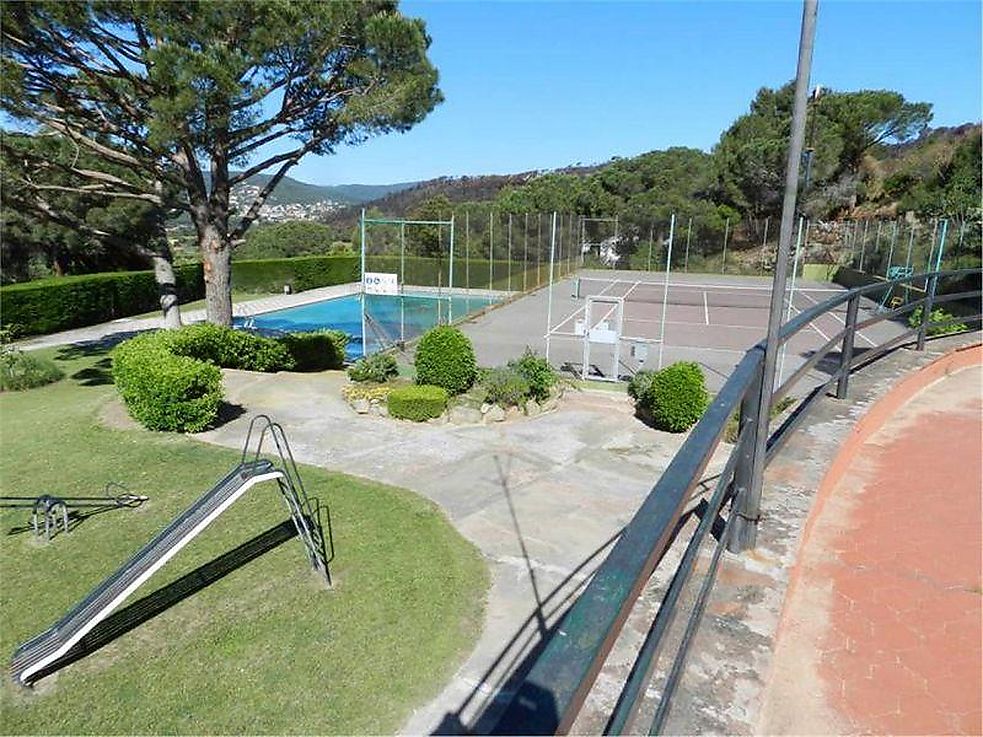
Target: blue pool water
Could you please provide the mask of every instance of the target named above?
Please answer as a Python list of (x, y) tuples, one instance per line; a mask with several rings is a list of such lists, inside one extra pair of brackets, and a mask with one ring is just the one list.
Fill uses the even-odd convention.
[[(306, 332), (326, 328), (342, 330), (352, 336), (345, 351), (348, 360), (355, 360), (364, 354), (377, 352), (401, 340), (413, 339), (437, 324), (452, 322), (498, 302), (499, 298), (471, 296), (365, 295), (356, 294), (257, 315), (249, 318), (236, 318), (235, 324), (263, 330), (290, 332)], [(368, 340), (362, 340), (362, 301), (364, 297)]]

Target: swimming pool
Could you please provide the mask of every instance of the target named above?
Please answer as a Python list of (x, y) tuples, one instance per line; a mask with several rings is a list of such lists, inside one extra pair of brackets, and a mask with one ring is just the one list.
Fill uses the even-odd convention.
[[(410, 295), (367, 295), (355, 294), (233, 320), (235, 325), (264, 330), (288, 332), (307, 332), (327, 328), (341, 330), (352, 336), (346, 349), (346, 359), (355, 360), (366, 353), (374, 353), (400, 341), (411, 340), (437, 324), (452, 322), (501, 301), (499, 297), (459, 295), (450, 296)], [(362, 337), (363, 298), (365, 303), (367, 341)]]

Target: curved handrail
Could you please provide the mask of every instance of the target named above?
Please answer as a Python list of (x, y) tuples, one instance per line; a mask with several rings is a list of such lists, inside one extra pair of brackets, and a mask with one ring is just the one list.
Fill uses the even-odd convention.
[[(785, 394), (840, 343), (842, 347), (838, 369), (804, 399), (768, 440), (765, 463), (771, 460), (817, 399), (836, 381), (836, 398), (846, 397), (850, 371), (915, 338), (921, 349), (930, 324), (932, 304), (983, 295), (980, 289), (935, 296), (938, 279), (983, 274), (978, 268), (913, 275), (847, 290), (798, 314), (779, 329), (779, 346), (819, 318), (844, 304), (848, 305), (844, 327), (777, 389), (762, 386), (761, 375), (766, 344), (764, 339), (748, 350), (624, 530), (616, 544), (538, 654), (493, 730), (494, 734), (547, 734), (568, 732), (642, 590), (672, 542), (672, 535), (686, 511), (685, 503), (722, 438), (727, 421), (740, 405), (740, 432), (709, 504), (708, 517), (714, 520), (723, 507), (750, 486), (755, 444), (753, 434), (761, 391), (768, 390), (770, 404)], [(701, 523), (694, 533), (605, 731), (616, 735), (627, 729), (649, 675), (651, 659), (657, 654), (679, 601), (678, 591), (692, 572), (693, 549), (700, 546), (712, 525)], [(728, 543), (732, 519), (745, 515), (734, 511), (733, 505), (666, 681), (650, 733), (660, 732), (685, 662), (688, 647), (701, 618), (724, 546)], [(857, 356), (853, 356), (853, 340), (859, 327), (900, 317), (923, 306), (921, 324)], [(858, 322), (860, 299), (915, 280), (926, 282), (924, 297)], [(975, 314), (958, 320), (978, 323), (983, 315)]]

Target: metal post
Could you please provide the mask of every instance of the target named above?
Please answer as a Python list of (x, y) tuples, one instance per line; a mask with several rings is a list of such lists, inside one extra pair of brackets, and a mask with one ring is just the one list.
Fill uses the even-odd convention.
[(852, 362), (854, 347), (854, 340), (859, 302), (859, 296), (854, 296), (848, 302), (847, 313), (845, 323), (845, 332), (842, 343), (839, 375), (836, 392), (836, 399), (845, 399), (847, 394), (850, 366)]
[(360, 214), (361, 270), (360, 300), (361, 304), (361, 326), (362, 356), (368, 355), (367, 348), (366, 312), (365, 311), (365, 281), (366, 259), (366, 234), (365, 211), (363, 207)]
[(768, 329), (753, 437), (754, 449), (749, 487), (735, 502), (736, 515), (734, 535), (737, 549), (746, 550), (755, 546), (760, 515), (760, 504), (767, 446), (771, 400), (775, 373), (781, 315), (798, 192), (799, 171), (804, 140), (809, 79), (812, 60), (818, 0), (804, 0), (791, 131), (779, 243), (770, 304)]
[(523, 267), (522, 278), (523, 284), (522, 288), (523, 292), (527, 291), (528, 252), (528, 212), (524, 214), (524, 234)]
[(650, 225), (650, 230), (649, 243), (648, 254), (647, 271), (651, 271), (652, 261), (653, 238), (654, 230), (654, 225)]
[(493, 291), (493, 267), (494, 259), (493, 236), (493, 211), (489, 211), (489, 292)]
[(913, 221), (910, 228), (909, 239), (906, 255), (905, 265), (906, 269), (910, 266), (913, 247), (915, 226)]
[(930, 242), (930, 250), (928, 260), (927, 259), (926, 271), (931, 271), (932, 257), (934, 252), (936, 237), (938, 229), (938, 218), (933, 219), (933, 227), (932, 236)]
[(721, 269), (721, 273), (725, 272), (726, 263), (727, 247), (728, 238), (729, 232), (729, 216), (725, 223), (725, 231), (723, 245), (723, 255)]
[(765, 263), (766, 259), (766, 246), (769, 227), (770, 217), (766, 217), (765, 225), (764, 229), (762, 245), (762, 261), (761, 263), (763, 272), (766, 271), (766, 267)]
[(470, 266), (469, 262), (470, 248), (470, 236), (469, 211), (465, 211), (465, 253), (466, 289), (469, 296), (470, 290)]
[(926, 296), (923, 305), (922, 317), (915, 349), (920, 351), (924, 349), (927, 335), (927, 331), (931, 318), (938, 281), (937, 273), (941, 267), (942, 258), (948, 227), (948, 220), (944, 219), (942, 223), (939, 248), (932, 275), (926, 287)]
[(541, 217), (542, 213), (538, 211), (537, 216), (537, 288), (541, 286), (542, 282), (541, 276), (542, 248), (542, 228)]
[(864, 266), (865, 254), (867, 235), (869, 224), (869, 219), (865, 221), (862, 239), (861, 248), (861, 252), (859, 266), (859, 271), (864, 273)]
[[(449, 296), (453, 299), (453, 292), (454, 284), (453, 280), (454, 272), (454, 256), (455, 234), (455, 216), (452, 212), (450, 223), (449, 256), (450, 263), (449, 268), (448, 282)], [(449, 305), (453, 303), (450, 301)]]
[[(757, 425), (757, 414), (760, 403), (762, 388), (761, 378), (762, 369), (760, 364), (749, 384), (747, 393), (742, 400), (739, 414), (738, 437), (743, 436), (738, 450), (739, 456), (735, 467), (733, 481), (733, 491), (734, 499), (731, 514), (739, 514), (739, 505), (751, 494), (755, 446), (755, 429)], [(743, 549), (736, 535), (732, 533), (727, 541), (727, 549), (733, 553), (741, 553)], [(750, 425), (750, 429), (745, 432), (745, 428)], [(735, 522), (740, 520), (736, 517)]]
[(688, 264), (690, 249), (692, 219), (691, 216), (688, 221), (684, 263), (684, 272), (688, 272)]
[(556, 240), (556, 212), (554, 211), (552, 217), (550, 248), (550, 256), (549, 281), (547, 303), (547, 329), (545, 341), (545, 357), (547, 362), (549, 362), (550, 346), (550, 339), (552, 328), (552, 311), (553, 289), (553, 269)]
[(404, 293), (405, 275), (405, 222), (400, 223), (400, 273), (399, 277), (400, 281), (400, 293)]
[(664, 282), (664, 289), (660, 330), (659, 350), (658, 361), (658, 369), (661, 370), (663, 366), (663, 354), (664, 348), (666, 316), (668, 300), (669, 278), (671, 267), (672, 248), (674, 237), (675, 215), (673, 212), (670, 222), (670, 231), (668, 244)]
[(879, 243), (881, 234), (882, 226), (882, 222), (879, 220), (877, 224), (877, 229), (876, 231), (874, 248), (873, 250), (875, 254), (879, 254)]
[[(800, 216), (798, 224), (798, 230), (793, 259), (793, 266), (789, 289), (789, 295), (785, 315), (785, 322), (790, 321), (793, 307), (799, 260), (802, 243), (804, 218)], [(775, 388), (780, 387), (783, 381), (787, 342), (782, 345), (778, 371)]]
[(892, 265), (893, 257), (898, 234), (898, 221), (895, 219), (892, 223), (892, 235), (889, 252), (887, 266), (885, 269), (885, 276), (887, 276)]
[(507, 268), (508, 272), (507, 279), (507, 291), (511, 294), (512, 268), (512, 223), (513, 217), (511, 211), (509, 214), (507, 230)]

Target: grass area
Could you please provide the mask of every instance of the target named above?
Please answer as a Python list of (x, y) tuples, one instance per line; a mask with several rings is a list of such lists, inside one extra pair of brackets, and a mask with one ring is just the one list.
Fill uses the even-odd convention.
[[(309, 492), (330, 508), (337, 556), (331, 567), (336, 586), (329, 591), (309, 569), (299, 540), (290, 540), (166, 610), (87, 657), (38, 683), (34, 692), (18, 688), (7, 677), (0, 691), (0, 721), (4, 733), (381, 733), (395, 731), (413, 708), (435, 695), (471, 647), (479, 630), (488, 575), (480, 554), (453, 529), (434, 505), (406, 491), (309, 467), (300, 468)], [(28, 532), (0, 536), (0, 650), (8, 659), (17, 645), (46, 628), (238, 462), (238, 453), (206, 445), (188, 437), (105, 427), (98, 417), (114, 394), (105, 354), (82, 355), (67, 348), (40, 352), (54, 357), (69, 378), (47, 387), (0, 395), (0, 480), (5, 495), (98, 495), (110, 480), (151, 498), (139, 509), (115, 510), (86, 519), (70, 532), (44, 544)], [(133, 596), (140, 598), (288, 518), (274, 485), (258, 486), (228, 510)], [(27, 511), (3, 509), (0, 518), (4, 534), (28, 521)]]

